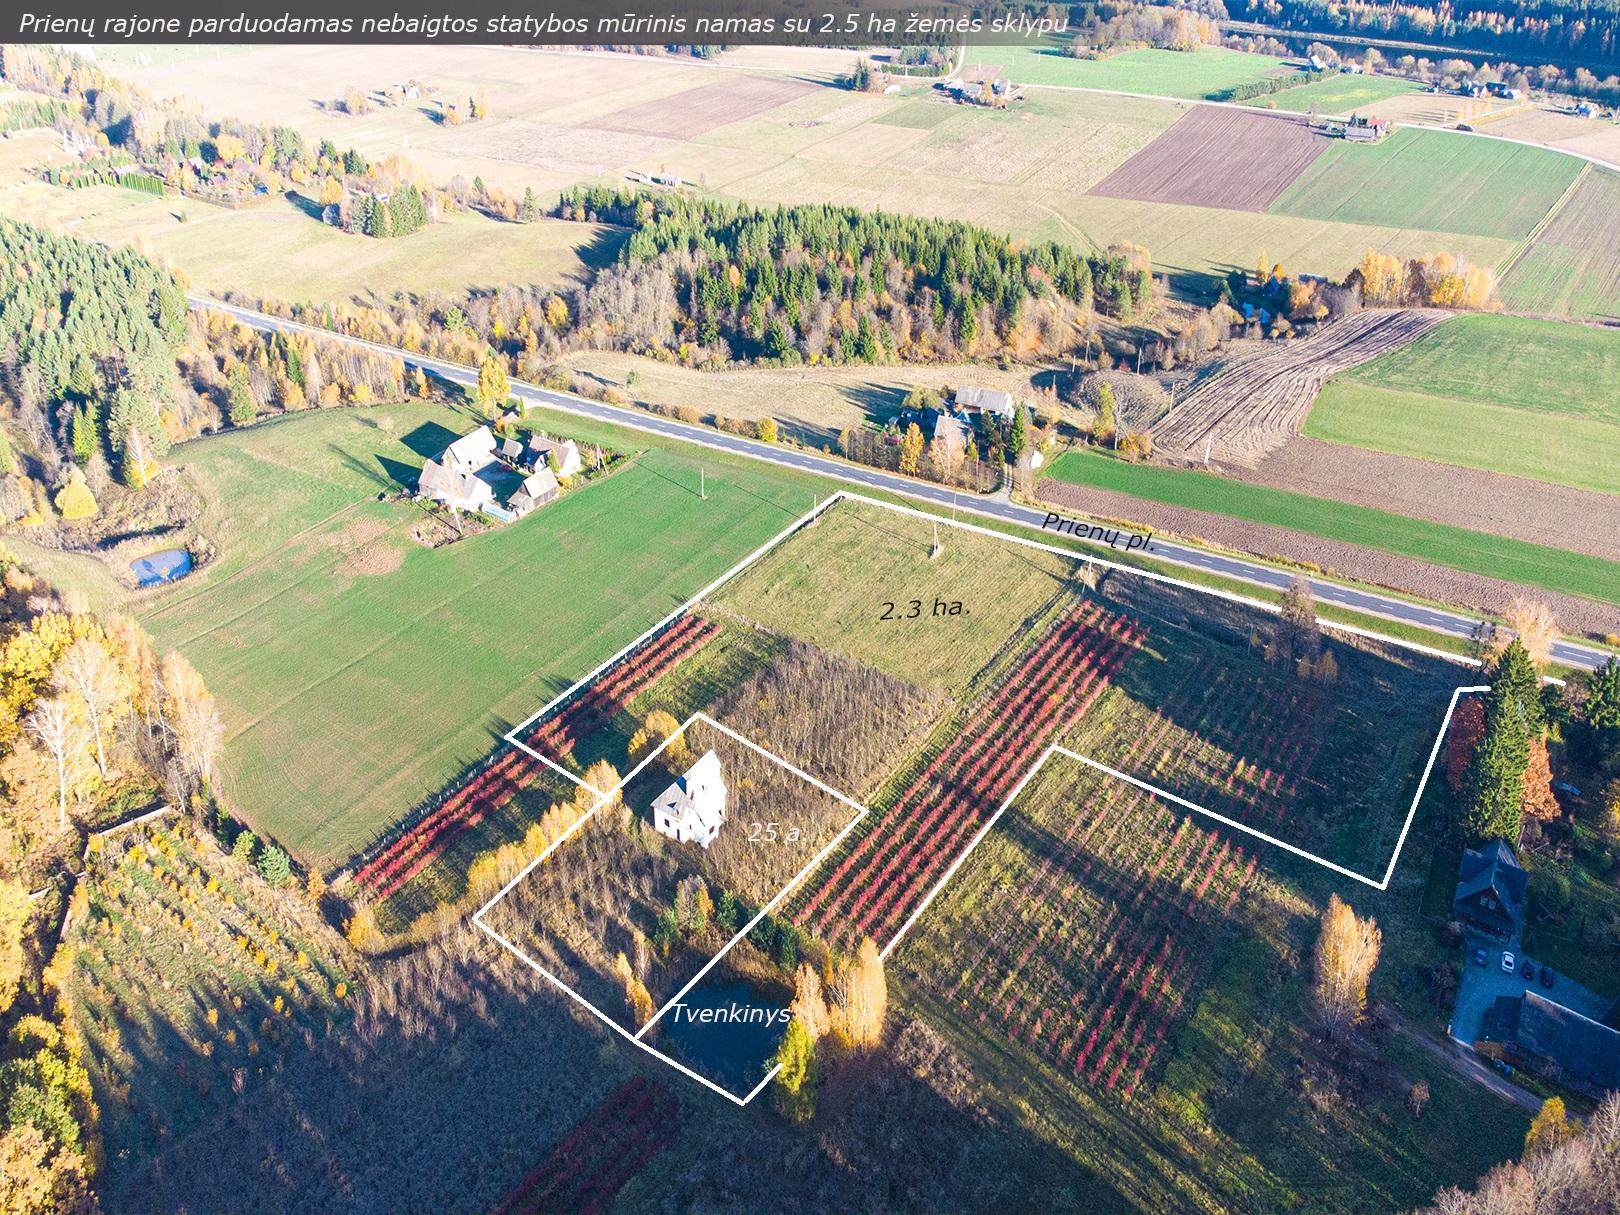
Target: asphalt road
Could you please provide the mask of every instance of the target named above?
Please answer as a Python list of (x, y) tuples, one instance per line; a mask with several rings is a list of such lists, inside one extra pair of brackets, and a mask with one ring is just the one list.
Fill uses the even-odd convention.
[[(1001, 498), (966, 497), (947, 488), (789, 447), (772, 445), (624, 407), (611, 405), (513, 380), (512, 396), (554, 409), (836, 479), (866, 489), (880, 490), (935, 505), (1041, 530), (1048, 512)], [(1473, 637), (1481, 619), (1312, 576), (1311, 589), (1319, 602), (1461, 638)], [(302, 332), (393, 356), (443, 379), (469, 388), (476, 385), (477, 370), (400, 349), (319, 329), (192, 294), (191, 305), (227, 312), (247, 326), (263, 331)], [(1237, 556), (1155, 537), (1146, 551), (1159, 561), (1273, 589), (1285, 589), (1297, 575)], [(1551, 657), (1568, 666), (1592, 668), (1607, 660), (1609, 653), (1568, 639), (1554, 644)], [(1065, 515), (1086, 522), (1085, 516)]]

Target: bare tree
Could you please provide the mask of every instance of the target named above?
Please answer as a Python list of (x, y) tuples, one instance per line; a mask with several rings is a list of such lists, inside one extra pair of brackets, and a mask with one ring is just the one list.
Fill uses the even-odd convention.
[(163, 720), (176, 754), (189, 776), (198, 781), (213, 780), (223, 739), (223, 728), (214, 697), (207, 690), (201, 677), (186, 659), (177, 653), (171, 653), (162, 660), (160, 675), (163, 691), (162, 706)]
[(70, 696), (58, 695), (38, 703), (26, 720), (26, 729), (40, 743), (55, 762), (59, 786), (59, 829), (65, 832), (68, 827), (66, 808), (69, 789), (76, 786), (82, 777), (89, 739), (79, 712), (79, 708)]
[(93, 637), (82, 637), (74, 642), (63, 655), (53, 674), (53, 685), (58, 691), (76, 696), (81, 701), (94, 738), (97, 768), (104, 779), (108, 771), (103, 727), (110, 726), (129, 703), (128, 691), (118, 666), (105, 644)]

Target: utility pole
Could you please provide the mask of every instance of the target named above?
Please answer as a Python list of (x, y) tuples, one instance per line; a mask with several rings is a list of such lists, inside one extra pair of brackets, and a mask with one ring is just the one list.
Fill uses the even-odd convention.
[(941, 555), (942, 549), (939, 538), (939, 532), (937, 518), (933, 524), (933, 543), (930, 556), (933, 559)]
[(1211, 438), (1206, 436), (1205, 448), (1203, 461), (1205, 470), (1209, 470), (1211, 450)]
[(700, 465), (700, 500), (706, 501), (706, 471), (704, 467)]

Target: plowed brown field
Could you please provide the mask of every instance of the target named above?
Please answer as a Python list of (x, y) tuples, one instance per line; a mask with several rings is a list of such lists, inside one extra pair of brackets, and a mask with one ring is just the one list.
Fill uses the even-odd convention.
[(1226, 107), (1199, 106), (1094, 187), (1091, 194), (1108, 197), (1258, 212), (1266, 211), (1308, 166), (1330, 146), (1326, 136), (1312, 132), (1301, 118)]

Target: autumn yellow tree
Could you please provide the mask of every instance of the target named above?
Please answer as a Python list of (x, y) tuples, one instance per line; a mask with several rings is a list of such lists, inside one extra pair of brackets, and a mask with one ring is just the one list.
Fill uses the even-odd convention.
[(795, 1022), (804, 1027), (813, 1042), (825, 1036), (831, 1027), (831, 1015), (823, 993), (821, 980), (816, 971), (808, 962), (801, 962), (795, 975), (795, 995), (789, 1009)]
[(1540, 1110), (1532, 1121), (1525, 1138), (1524, 1155), (1528, 1157), (1557, 1147), (1575, 1137), (1581, 1130), (1580, 1121), (1568, 1119), (1564, 1101), (1560, 1097), (1554, 1096), (1545, 1099)]
[(77, 698), (92, 732), (98, 770), (104, 779), (109, 774), (105, 740), (120, 719), (127, 715), (130, 704), (130, 694), (122, 672), (106, 645), (99, 637), (86, 635), (73, 642), (59, 660), (53, 673), (53, 686), (59, 691)]
[(1382, 938), (1375, 918), (1358, 918), (1352, 907), (1333, 894), (1323, 915), (1315, 956), (1315, 992), (1319, 1015), (1329, 1036), (1335, 1039), (1342, 1038), (1360, 1020), (1365, 1008), (1367, 984), (1378, 960)]
[(904, 475), (917, 475), (919, 461), (925, 446), (924, 436), (918, 424), (911, 423), (902, 437), (899, 456), (899, 471)]
[(63, 519), (72, 522), (91, 518), (98, 513), (99, 508), (95, 498), (88, 486), (81, 470), (75, 467), (72, 471), (68, 480), (54, 497), (55, 504)]
[(881, 1039), (887, 1008), (887, 985), (883, 961), (875, 944), (870, 937), (863, 939), (855, 957), (843, 970), (838, 983), (839, 1006), (833, 1019), (834, 1028), (852, 1050), (863, 1054), (875, 1048)]
[(26, 958), (23, 942), (29, 911), (28, 891), (21, 882), (3, 880), (0, 884), (0, 1015), (9, 1010), (15, 998), (25, 971)]
[(504, 359), (494, 351), (490, 351), (485, 357), (480, 368), (475, 393), (475, 402), (487, 418), (493, 419), (499, 409), (508, 399), (510, 387)]

